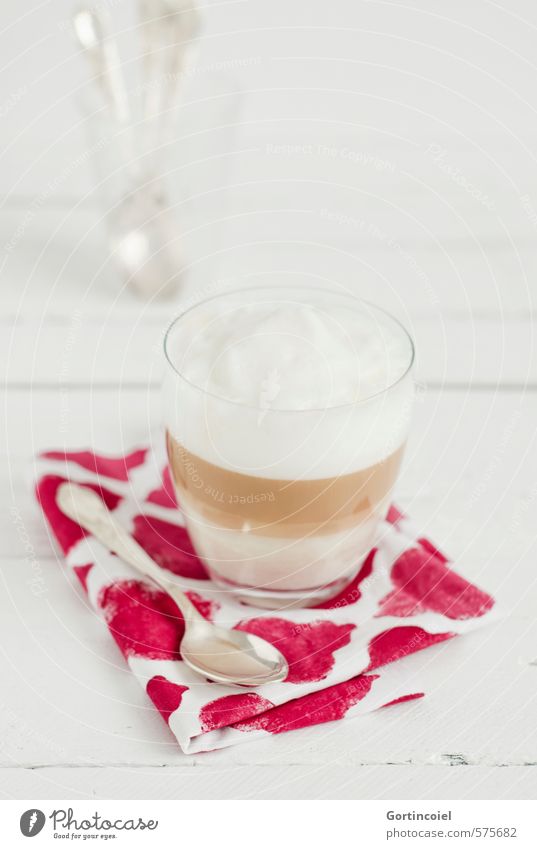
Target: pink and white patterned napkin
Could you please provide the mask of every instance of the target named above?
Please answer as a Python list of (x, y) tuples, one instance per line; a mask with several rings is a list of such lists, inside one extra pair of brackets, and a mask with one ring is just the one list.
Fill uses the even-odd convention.
[[(353, 716), (391, 704), (424, 696), (423, 692), (413, 692), (404, 674), (393, 674), (401, 658), (484, 624), (494, 615), (494, 599), (461, 577), (430, 541), (416, 533), (409, 519), (393, 507), (380, 529), (377, 545), (360, 565), (356, 576), (337, 597), (315, 608), (263, 611), (240, 603), (211, 584), (202, 562), (195, 554), (177, 506), (169, 474), (163, 457), (144, 447), (118, 458), (87, 451), (51, 451), (40, 455), (36, 494), (68, 566), (74, 571), (98, 614), (102, 617), (130, 667), (167, 723), (184, 753), (213, 750), (260, 737)], [(217, 623), (257, 634), (278, 646), (289, 662), (289, 677), (283, 682), (250, 690), (211, 683), (197, 676), (182, 662), (179, 647), (183, 631), (183, 617), (168, 595), (137, 577), (136, 573), (62, 513), (55, 501), (57, 487), (67, 479), (93, 488), (161, 568), (175, 575), (201, 614)]]

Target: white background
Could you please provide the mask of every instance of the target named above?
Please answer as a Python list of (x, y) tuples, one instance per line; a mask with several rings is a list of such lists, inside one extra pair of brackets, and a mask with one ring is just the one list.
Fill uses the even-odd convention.
[[(236, 0), (206, 4), (206, 36), (190, 86), (227, 92), (200, 115), (209, 130), (192, 135), (184, 115), (164, 161), (182, 227), (180, 238), (187, 268), (181, 294), (269, 281), (341, 286), (388, 306), (404, 320), (418, 341), (419, 403), (397, 499), (459, 564), (463, 574), (498, 595), (507, 615), (500, 625), (427, 654), (428, 698), (358, 720), (284, 735), (224, 752), (184, 758), (75, 584), (62, 569), (31, 495), (31, 455), (40, 448), (93, 445), (112, 451), (143, 441), (159, 417), (160, 339), (178, 303), (141, 302), (125, 289), (110, 260), (99, 196), (95, 191), (88, 128), (79, 100), (89, 94), (88, 71), (68, 29), (72, 3), (2, 0), (0, 16), (0, 275), (2, 306), (1, 360), (5, 370), (5, 427), (0, 547), (3, 594), (0, 636), (2, 655), (0, 793), (3, 797), (204, 798), (533, 798), (537, 784), (536, 465), (537, 378), (534, 345), (537, 260), (537, 7), (530, 0), (374, 2), (355, 0)], [(135, 3), (110, 0), (131, 88), (138, 86)]]

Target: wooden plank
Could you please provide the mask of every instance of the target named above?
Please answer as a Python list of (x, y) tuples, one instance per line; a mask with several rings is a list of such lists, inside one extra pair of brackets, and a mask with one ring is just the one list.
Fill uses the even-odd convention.
[[(509, 171), (520, 167), (522, 187), (528, 182), (535, 143), (532, 24), (536, 18), (530, 0), (518, 0), (516, 12), (482, 2), (451, 4), (447, 12), (393, 4), (387, 25), (384, 7), (366, 3), (363, 10), (347, 0), (339, 0), (329, 9), (312, 10), (306, 2), (296, 2), (293, 15), (281, 0), (261, 9), (245, 7), (240, 13), (225, 4), (205, 4), (210, 35), (197, 61), (197, 74), (229, 78), (229, 88), (247, 91), (239, 118), (241, 128), (261, 121), (310, 127), (310, 139), (319, 124), (333, 142), (340, 124), (351, 123), (359, 134), (371, 126), (392, 140), (392, 146), (406, 152), (400, 137), (446, 142), (452, 148), (454, 136), (462, 147), (471, 147), (475, 139), (494, 136), (489, 149), (478, 149), (483, 169), (502, 179), (500, 165), (492, 155), (510, 157)], [(32, 63), (24, 62), (26, 33), (14, 0), (6, 0), (6, 19), (11, 25), (1, 42), (8, 70), (0, 97), (5, 112), (9, 110), (2, 163), (2, 195), (14, 188), (30, 197), (58, 183), (57, 192), (75, 199), (91, 186), (88, 163), (80, 163), (61, 179), (66, 168), (88, 144), (78, 105), (88, 74), (74, 43), (66, 37), (70, 14), (66, 3), (59, 3), (52, 17), (39, 8), (33, 9), (36, 32), (43, 33), (32, 46)], [(133, 11), (120, 5), (114, 10), (128, 82), (133, 88), (140, 85), (134, 65)], [(182, 162), (180, 151), (171, 162), (177, 168)]]
[[(117, 316), (99, 319), (80, 312), (62, 320), (54, 316), (45, 321), (23, 320), (0, 334), (0, 357), (5, 364), (7, 383), (22, 386), (79, 384), (95, 387), (103, 385), (138, 386), (159, 385), (164, 371), (163, 337), (171, 315), (142, 317)], [(537, 386), (537, 358), (534, 351), (537, 332), (537, 321), (520, 317), (447, 318), (439, 314), (434, 317), (407, 316), (407, 326), (415, 340), (417, 351), (416, 376), (421, 384), (440, 386)]]
[[(462, 506), (460, 514), (478, 522), (487, 518), (487, 512), (500, 504), (504, 523), (513, 520), (517, 530), (523, 531), (531, 514), (534, 473), (535, 439), (534, 424), (537, 405), (536, 393), (486, 390), (481, 392), (424, 390), (418, 394), (411, 437), (400, 491), (411, 506), (441, 493), (440, 507), (451, 497)], [(146, 443), (151, 432), (157, 440), (161, 425), (160, 391), (152, 389), (80, 389), (66, 387), (58, 390), (10, 390), (4, 398), (9, 401), (5, 448), (7, 456), (3, 471), (6, 491), (24, 504), (24, 491), (29, 492), (32, 454), (47, 448), (92, 445), (112, 453), (135, 443)], [(430, 511), (442, 524), (442, 509)]]
[(38, 770), (0, 769), (0, 794), (1, 798), (58, 799), (211, 799), (402, 799), (438, 800), (458, 798), (473, 799), (535, 799), (536, 767), (510, 767), (506, 769), (492, 769), (484, 767), (437, 767), (381, 766), (350, 768), (327, 764), (315, 769), (293, 765), (257, 768), (191, 769), (164, 767), (160, 769), (120, 767), (114, 768), (47, 768)]
[[(503, 585), (515, 603), (516, 599), (518, 560), (525, 564), (534, 547), (535, 476), (537, 395), (514, 392), (440, 392), (431, 390), (419, 394), (404, 468), (396, 497), (436, 540), (454, 556), (466, 563), (474, 578), (495, 576), (493, 590)], [(150, 432), (156, 440), (161, 439), (160, 392), (124, 389), (120, 390), (10, 391), (6, 451), (2, 485), (10, 508), (0, 514), (0, 554), (25, 558), (29, 539), (36, 558), (51, 556), (50, 543), (32, 497), (32, 454), (46, 448), (96, 446), (110, 453), (123, 451), (126, 446), (146, 443)], [(504, 561), (510, 566), (504, 574)]]
[[(455, 213), (442, 209), (438, 222), (426, 202), (419, 219), (411, 220), (405, 210), (414, 208), (412, 196), (365, 203), (345, 185), (336, 189), (267, 180), (267, 184), (246, 180), (243, 188), (234, 189), (226, 212), (215, 208), (214, 192), (207, 195), (193, 208), (179, 206), (178, 240), (184, 257), (183, 298), (210, 296), (223, 288), (239, 288), (248, 284), (339, 286), (393, 310), (408, 322), (419, 316), (464, 318), (524, 316), (536, 309), (533, 281), (537, 273), (533, 216), (518, 201), (507, 224), (483, 231), (481, 207), (452, 225), (443, 219)], [(129, 320), (135, 332), (144, 321), (158, 320), (164, 324), (178, 310), (179, 300), (161, 303), (145, 303), (129, 293), (117, 273), (107, 244), (102, 213), (98, 208), (48, 204), (47, 209), (29, 209), (26, 203), (0, 211), (0, 272), (3, 312), (10, 320), (42, 322), (58, 316), (76, 325), (87, 316), (99, 319), (105, 329), (109, 322)]]

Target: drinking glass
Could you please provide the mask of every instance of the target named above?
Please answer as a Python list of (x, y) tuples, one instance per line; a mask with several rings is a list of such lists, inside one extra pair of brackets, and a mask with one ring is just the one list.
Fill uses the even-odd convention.
[[(404, 327), (386, 311), (350, 295), (329, 290), (269, 287), (222, 293), (188, 308), (173, 321), (165, 337), (164, 422), (171, 475), (191, 540), (215, 584), (262, 608), (317, 604), (341, 591), (359, 567), (374, 543), (380, 520), (385, 517), (401, 462), (410, 425), (414, 391), (412, 372), (415, 346)], [(396, 346), (398, 370), (390, 384), (353, 402), (311, 409), (280, 409), (277, 400), (283, 385), (293, 376), (272, 370), (259, 376), (258, 403), (248, 404), (222, 397), (184, 377), (178, 351), (187, 331), (204, 332), (204, 307), (211, 301), (211, 315), (228, 321), (246, 305), (281, 308), (303, 304), (322, 314), (329, 306), (355, 312), (358, 322), (375, 330), (374, 365), (385, 372)], [(331, 362), (327, 351), (326, 366), (338, 380), (338, 362)]]

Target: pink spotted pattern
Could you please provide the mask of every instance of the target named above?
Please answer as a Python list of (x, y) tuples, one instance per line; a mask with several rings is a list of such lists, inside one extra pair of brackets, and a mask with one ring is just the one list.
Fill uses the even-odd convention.
[(391, 572), (391, 579), (395, 589), (382, 600), (378, 615), (410, 616), (419, 612), (430, 611), (444, 615), (449, 619), (463, 620), (482, 616), (491, 609), (494, 603), (492, 597), (467, 581), (450, 569), (445, 558), (428, 541), (425, 546), (413, 547), (404, 552), (393, 564)]
[(149, 493), (147, 497), (147, 502), (161, 506), (170, 509), (175, 509), (177, 506), (177, 501), (170, 472), (168, 466), (165, 466), (162, 473), (162, 478), (161, 485)]
[(183, 694), (188, 691), (188, 687), (170, 681), (161, 675), (156, 675), (148, 681), (146, 688), (146, 692), (167, 723), (171, 714), (178, 709), (181, 704)]
[(168, 521), (145, 515), (137, 515), (133, 521), (133, 536), (152, 558), (164, 569), (182, 577), (208, 580), (207, 572), (202, 562), (196, 554), (185, 528)]
[(337, 625), (329, 621), (314, 621), (303, 624), (295, 624), (282, 618), (270, 617), (262, 617), (243, 621), (238, 624), (239, 629), (263, 638), (278, 647), (285, 657), (289, 665), (289, 674), (286, 680), (291, 683), (300, 683), (323, 680), (335, 665), (335, 652), (348, 644), (355, 625), (351, 623)]
[[(495, 602), (491, 596), (462, 577), (430, 538), (413, 530), (411, 520), (394, 506), (390, 508), (376, 547), (365, 557), (357, 557), (355, 574), (344, 589), (329, 601), (304, 611), (286, 610), (274, 614), (239, 605), (212, 586), (203, 562), (195, 552), (178, 507), (169, 470), (150, 450), (141, 448), (119, 457), (90, 451), (50, 451), (40, 456), (43, 472), (36, 483), (36, 495), (51, 530), (71, 569), (104, 621), (119, 650), (185, 752), (201, 751), (354, 716), (365, 711), (413, 701), (425, 695), (401, 679), (396, 688), (387, 686), (386, 669), (397, 669), (397, 661), (443, 642), (488, 620)], [(179, 650), (185, 627), (181, 612), (168, 594), (133, 573), (131, 578), (117, 558), (108, 558), (104, 565), (89, 555), (85, 532), (61, 512), (56, 503), (57, 488), (65, 480), (73, 480), (96, 491), (110, 510), (116, 511), (133, 536), (171, 580), (177, 580), (203, 618), (262, 637), (277, 646), (288, 661), (289, 671), (286, 681), (259, 692), (233, 688), (232, 692), (197, 676), (183, 664)], [(114, 576), (114, 562), (122, 569)]]

